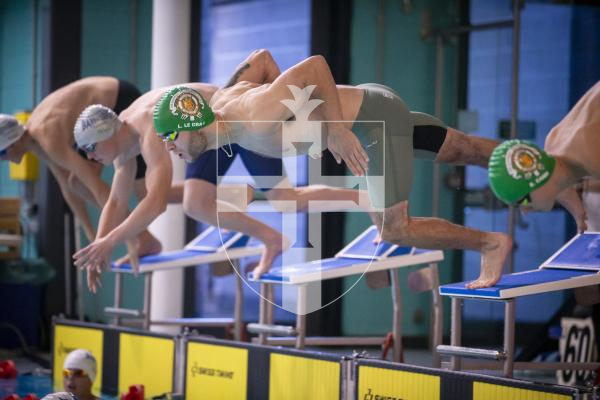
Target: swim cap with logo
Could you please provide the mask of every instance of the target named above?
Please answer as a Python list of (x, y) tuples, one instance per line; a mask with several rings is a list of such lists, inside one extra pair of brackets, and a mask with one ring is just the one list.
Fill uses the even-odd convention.
[(0, 114), (0, 152), (6, 149), (22, 137), (25, 131), (25, 129), (18, 121), (14, 116), (5, 114)]
[(506, 203), (513, 204), (519, 201), (532, 191), (544, 185), (550, 178), (555, 166), (556, 160), (532, 142), (514, 139), (506, 141), (495, 148), (490, 158), (488, 169), (488, 174), (491, 188), (497, 197)]
[(189, 131), (197, 130), (209, 125), (214, 122), (215, 116), (210, 106), (200, 93), (193, 89), (187, 87), (179, 86), (168, 90), (154, 107), (154, 126), (158, 135), (161, 136), (168, 132)]
[(66, 358), (64, 362), (63, 368), (71, 370), (81, 370), (85, 372), (93, 383), (95, 379), (97, 372), (97, 367), (96, 360), (92, 354), (92, 353), (87, 350), (82, 349), (78, 349), (69, 353)]
[(77, 120), (74, 129), (74, 138), (79, 148), (106, 140), (113, 136), (120, 129), (121, 122), (115, 112), (111, 109), (103, 105), (95, 104), (87, 107), (82, 111)]

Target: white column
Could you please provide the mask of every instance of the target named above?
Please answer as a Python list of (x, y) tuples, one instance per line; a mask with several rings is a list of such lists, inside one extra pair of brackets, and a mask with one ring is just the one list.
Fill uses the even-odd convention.
[[(151, 85), (153, 89), (189, 81), (190, 43), (190, 13), (191, 9), (189, 0), (153, 0)], [(154, 274), (152, 285), (151, 302), (152, 306), (151, 319), (157, 319), (172, 317), (181, 317), (183, 310), (183, 269), (171, 271), (162, 271)], [(150, 226), (150, 231), (162, 242), (163, 250), (172, 250), (181, 249), (184, 244), (185, 220), (182, 205), (169, 205), (165, 213), (155, 220)], [(183, 161), (171, 156), (173, 167), (173, 182), (182, 181), (184, 177), (185, 166)], [(169, 333), (177, 333), (179, 328), (158, 326), (150, 328), (154, 331)]]

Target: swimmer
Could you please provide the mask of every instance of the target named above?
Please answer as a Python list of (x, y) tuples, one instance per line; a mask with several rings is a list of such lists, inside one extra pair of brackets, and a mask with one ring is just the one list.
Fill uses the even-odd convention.
[[(287, 130), (284, 138), (282, 124), (296, 116), (285, 103), (295, 98), (290, 87), (311, 88), (311, 97), (321, 102), (310, 115), (310, 120), (323, 122), (323, 149), (328, 148), (338, 162), (344, 161), (355, 175), (366, 175), (372, 206), (381, 211), (371, 215), (383, 239), (399, 245), (436, 249), (462, 249), (475, 250), (481, 252), (481, 276), (470, 287), (489, 287), (499, 280), (504, 263), (512, 247), (512, 239), (503, 233), (481, 231), (461, 226), (439, 218), (410, 217), (408, 197), (412, 186), (413, 157), (426, 158), (442, 163), (468, 164), (486, 167), (491, 153), (498, 143), (493, 140), (471, 136), (448, 127), (436, 118), (423, 113), (411, 112), (397, 93), (384, 85), (370, 84), (354, 86), (336, 85), (324, 57), (313, 56), (285, 71), (270, 83), (254, 80), (239, 80), (241, 75), (253, 69), (255, 76), (264, 76), (269, 68), (264, 62), (253, 62), (254, 53), (240, 65), (227, 85), (214, 94), (209, 104), (203, 101), (194, 123), (181, 125), (182, 120), (168, 109), (169, 102), (180, 93), (171, 91), (157, 104), (155, 124), (168, 149), (185, 159), (192, 160), (208, 150), (235, 144), (259, 154), (271, 157), (287, 156), (285, 144), (304, 141), (305, 129)], [(381, 185), (383, 174), (386, 185)]]

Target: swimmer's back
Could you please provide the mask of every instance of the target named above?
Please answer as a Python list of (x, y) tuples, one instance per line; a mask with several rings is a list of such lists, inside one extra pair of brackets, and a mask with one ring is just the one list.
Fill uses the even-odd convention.
[(563, 119), (551, 130), (546, 139), (545, 150), (550, 154), (563, 157), (569, 162), (583, 171), (589, 176), (600, 177), (600, 81), (587, 91)]
[(111, 108), (115, 106), (118, 89), (118, 79), (111, 77), (101, 77), (97, 76), (81, 79), (56, 90), (44, 98), (34, 110), (27, 124), (29, 132), (38, 141), (49, 135), (58, 135), (72, 142), (73, 127), (78, 116), (87, 106), (94, 104), (101, 104)]

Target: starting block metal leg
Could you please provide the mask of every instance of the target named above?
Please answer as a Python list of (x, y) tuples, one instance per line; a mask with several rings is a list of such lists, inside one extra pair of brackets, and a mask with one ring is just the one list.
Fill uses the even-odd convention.
[[(241, 341), (243, 336), (243, 284), (242, 279), (240, 273), (236, 273), (236, 292), (235, 296), (234, 317), (234, 340)], [(239, 260), (234, 260), (234, 267), (237, 271), (241, 271), (239, 263)]]
[(432, 362), (434, 368), (441, 368), (441, 359), (439, 354), (437, 351), (437, 346), (442, 344), (443, 338), (443, 306), (441, 296), (439, 292), (439, 272), (437, 263), (430, 264), (432, 280), (432, 308), (433, 312), (432, 331), (431, 335), (432, 341)]
[(516, 306), (515, 299), (510, 299), (505, 302), (505, 311), (504, 334), (504, 343), (503, 347), (506, 357), (503, 363), (503, 372), (504, 376), (509, 378), (513, 376), (514, 364), (514, 350), (515, 328), (515, 314)]
[[(116, 273), (115, 275), (115, 279), (114, 302), (114, 307), (115, 309), (119, 309), (121, 308), (122, 296), (122, 274), (120, 273)], [(113, 323), (118, 327), (121, 323), (121, 318), (117, 315), (114, 316)]]
[[(265, 283), (260, 283), (260, 291), (259, 314), (259, 322), (262, 326), (268, 324), (268, 310), (269, 304), (267, 300), (268, 297), (269, 285)], [(258, 334), (259, 340), (259, 344), (263, 345), (267, 345), (267, 334), (263, 332)]]
[(269, 289), (269, 301), (270, 301), (268, 305), (269, 307), (269, 323), (274, 324), (275, 303), (275, 286), (270, 284)]
[(152, 272), (145, 274), (144, 289), (144, 293), (143, 316), (143, 329), (148, 331), (150, 327), (151, 309), (151, 297), (152, 281), (152, 277), (153, 273)]
[(307, 285), (299, 285), (298, 288), (297, 307), (296, 330), (297, 330), (296, 345), (295, 347), (298, 349), (302, 349), (305, 347), (306, 327), (306, 313), (307, 291)]
[[(462, 330), (461, 324), (462, 316), (462, 310), (463, 300), (458, 298), (453, 297), (451, 306), (452, 310), (451, 316), (451, 346), (461, 346)], [(456, 371), (461, 371), (461, 357), (453, 355), (451, 358), (451, 370)]]
[(267, 287), (266, 296), (267, 300), (266, 309), (267, 314), (266, 317), (267, 324), (274, 324), (274, 305), (275, 297), (274, 293), (275, 289), (274, 285), (268, 285)]
[(391, 286), (391, 292), (393, 304), (393, 325), (392, 329), (393, 335), (393, 352), (392, 357), (394, 362), (402, 362), (403, 349), (402, 342), (402, 310), (401, 297), (398, 273), (398, 270), (390, 270)]
[[(83, 272), (79, 268), (75, 268), (76, 278), (76, 291), (77, 313), (79, 321), (84, 321), (84, 309), (85, 309), (83, 297), (84, 289), (83, 276)], [(74, 228), (75, 250), (77, 253), (81, 248), (81, 229), (82, 231), (81, 221), (75, 217), (74, 220)]]

